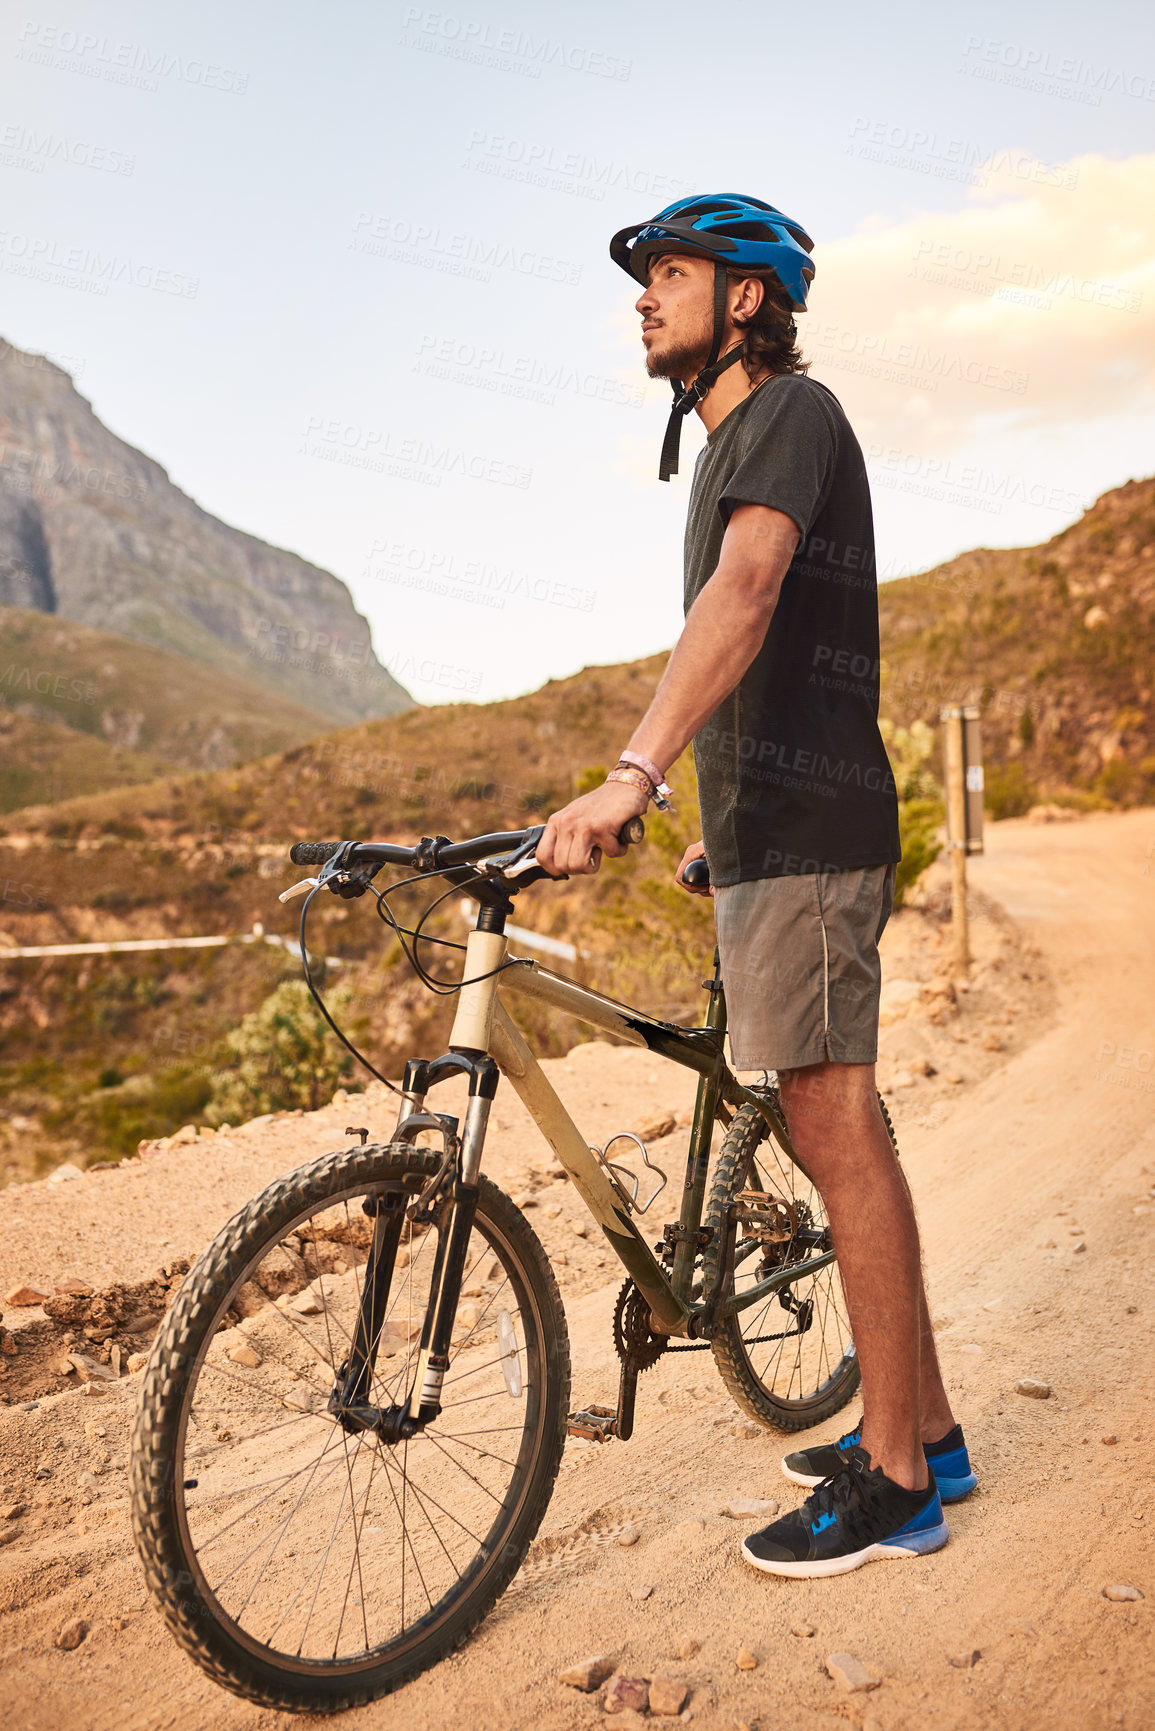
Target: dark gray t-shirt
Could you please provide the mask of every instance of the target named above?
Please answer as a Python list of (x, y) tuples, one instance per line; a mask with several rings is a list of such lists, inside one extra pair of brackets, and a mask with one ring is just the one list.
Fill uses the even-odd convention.
[(791, 517), (802, 534), (763, 642), (736, 691), (720, 706), (694, 739), (705, 847), (714, 885), (724, 886), (754, 879), (889, 863), (900, 859), (896, 787), (878, 727), (879, 637), (873, 522), (868, 482), (860, 447), (836, 397), (804, 374), (770, 379), (734, 409), (712, 433), (696, 462), (685, 537), (685, 605), (687, 613), (718, 564), (725, 529), (734, 508), (743, 502), (771, 507)]

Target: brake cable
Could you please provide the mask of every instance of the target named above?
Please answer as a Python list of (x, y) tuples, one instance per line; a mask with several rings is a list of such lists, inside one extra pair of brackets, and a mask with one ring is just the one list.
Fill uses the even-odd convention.
[[(514, 959), (508, 959), (495, 968), (484, 973), (456, 982), (441, 981), (430, 975), (418, 958), (417, 944), (422, 941), (462, 950), (467, 947), (452, 940), (429, 935), (421, 931), (424, 923), (440, 905), (452, 895), (464, 889), (464, 885), (452, 885), (426, 908), (419, 919), (415, 930), (407, 934), (414, 938), (412, 953), (405, 943), (387, 900), (388, 896), (406, 883), (416, 881), (410, 878), (382, 893), (370, 885), (370, 889), (377, 899), (379, 915), (394, 931), (411, 966), (426, 987), (437, 995), (450, 996), (469, 985), (483, 981), (518, 964)], [(383, 906), (386, 913), (380, 914)]]
[[(426, 908), (414, 929), (400, 927), (387, 898), (398, 890), (442, 873), (417, 873), (380, 892), (371, 882), (365, 885), (375, 897), (377, 914), (398, 938), (402, 951), (414, 972), (426, 987), (437, 995), (448, 996), (519, 964), (513, 960), (506, 960), (497, 968), (458, 982), (437, 981), (418, 959), (417, 944), (422, 941), (464, 951), (466, 946), (456, 941), (423, 933), (421, 928), (437, 907), (465, 885), (452, 885)], [(350, 1041), (337, 1024), (324, 1003), (315, 983), (309, 963), (306, 942), (306, 922), (310, 905), (320, 889), (325, 886), (323, 881), (313, 886), (302, 905), (299, 928), (299, 949), (307, 987), (313, 1000), (329, 1027), (353, 1057), (390, 1091), (400, 1095), (403, 1091), (382, 1074)], [(413, 949), (404, 941), (407, 936), (414, 939)]]

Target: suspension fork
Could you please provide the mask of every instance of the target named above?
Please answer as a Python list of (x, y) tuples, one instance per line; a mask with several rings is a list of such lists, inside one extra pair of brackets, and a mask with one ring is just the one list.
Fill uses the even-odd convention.
[(424, 1425), (438, 1416), (443, 1382), (449, 1366), (449, 1352), (470, 1234), (473, 1227), (479, 1192), (478, 1186), (464, 1183), (459, 1177), (454, 1182), (451, 1195), (441, 1205), (437, 1250), (431, 1278), (430, 1300), (426, 1309), (414, 1383), (407, 1407), (407, 1415), (413, 1426)]
[[(442, 1163), (414, 1201), (401, 1189), (387, 1189), (364, 1205), (376, 1219), (352, 1347), (335, 1385), (328, 1407), (348, 1431), (373, 1430), (388, 1444), (407, 1438), (438, 1416), (467, 1253), (479, 1196), (478, 1177), (489, 1114), (499, 1075), (495, 1061), (483, 1052), (452, 1050), (436, 1061), (411, 1060), (404, 1075), (402, 1112), (393, 1140), (412, 1143), (425, 1130), (442, 1136)], [(412, 1388), (402, 1401), (384, 1409), (370, 1406), (368, 1397), (401, 1234), (406, 1216), (431, 1222), (438, 1236)], [(423, 1110), (429, 1088), (463, 1070), (470, 1076), (470, 1095), (461, 1139), (456, 1118)]]
[(399, 1246), (410, 1196), (400, 1189), (383, 1192), (363, 1203), (364, 1211), (373, 1218), (373, 1229), (351, 1347), (330, 1400), (330, 1410), (362, 1406), (367, 1402)]
[[(453, 1180), (447, 1195), (443, 1190), (437, 1215), (438, 1240), (413, 1386), (407, 1405), (407, 1423), (415, 1427), (429, 1422), (440, 1413), (440, 1394), (449, 1362), (449, 1351), (468, 1247), (479, 1198), (478, 1178), (490, 1110), (499, 1077), (497, 1065), (487, 1053), (453, 1048), (445, 1057), (425, 1066), (421, 1081), (424, 1091), (447, 1075), (463, 1069), (469, 1076), (469, 1098), (460, 1145), (452, 1141)], [(451, 1140), (446, 1137), (447, 1159)]]

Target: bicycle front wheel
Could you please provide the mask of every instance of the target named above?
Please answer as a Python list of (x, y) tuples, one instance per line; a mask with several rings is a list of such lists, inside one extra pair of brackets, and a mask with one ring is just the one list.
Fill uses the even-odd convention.
[[(424, 1149), (397, 1145), (353, 1149), (326, 1157), (270, 1186), (226, 1226), (188, 1275), (157, 1337), (143, 1383), (135, 1435), (132, 1477), (134, 1530), (147, 1581), (176, 1640), (216, 1682), (273, 1709), (338, 1711), (387, 1693), (461, 1644), (510, 1583), (545, 1512), (563, 1451), (569, 1391), (569, 1341), (557, 1286), (539, 1240), (510, 1199), (482, 1177), (439, 1417), (407, 1441), (388, 1446), (374, 1431), (346, 1432), (327, 1407), (357, 1327), (372, 1231), (372, 1202), (385, 1182), (416, 1193), (437, 1169), (440, 1157)], [(385, 1313), (375, 1325), (376, 1359), (366, 1400), (381, 1408), (405, 1400), (411, 1387), (441, 1229), (405, 1223)]]
[[(845, 1406), (859, 1385), (860, 1371), (852, 1340), (837, 1265), (833, 1261), (814, 1274), (806, 1274), (727, 1319), (711, 1346), (722, 1377), (737, 1403), (757, 1421), (789, 1432), (820, 1423)], [(805, 1262), (826, 1234), (827, 1221), (819, 1193), (770, 1134), (765, 1118), (752, 1106), (738, 1110), (720, 1151), (705, 1218), (713, 1233), (703, 1259), (705, 1288), (715, 1281), (718, 1255), (725, 1253), (731, 1208), (755, 1223), (739, 1230), (734, 1256), (733, 1290), (738, 1296), (777, 1268)]]

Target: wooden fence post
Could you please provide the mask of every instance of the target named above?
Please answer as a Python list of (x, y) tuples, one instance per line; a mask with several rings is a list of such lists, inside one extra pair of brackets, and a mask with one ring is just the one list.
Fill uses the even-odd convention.
[(947, 812), (947, 846), (950, 854), (953, 957), (955, 969), (962, 978), (967, 978), (970, 960), (967, 900), (967, 799), (963, 709), (949, 706), (941, 711), (944, 740), (944, 766)]

